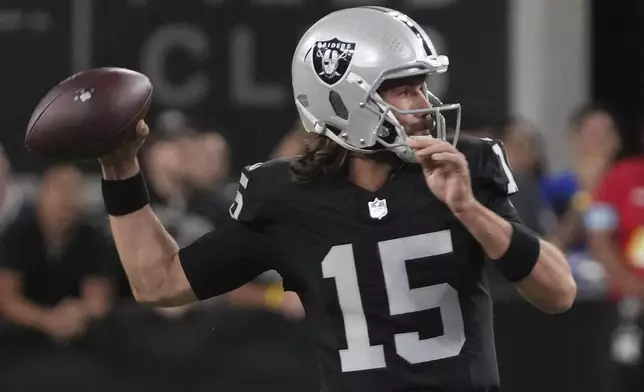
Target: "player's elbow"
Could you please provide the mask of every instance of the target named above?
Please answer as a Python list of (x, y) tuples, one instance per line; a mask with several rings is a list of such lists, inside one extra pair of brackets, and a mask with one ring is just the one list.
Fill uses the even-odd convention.
[(197, 298), (189, 285), (178, 287), (171, 284), (165, 284), (157, 290), (149, 291), (137, 291), (134, 287), (132, 291), (133, 296), (137, 303), (151, 307), (168, 308), (182, 306), (196, 302)]
[(553, 315), (564, 313), (571, 309), (575, 301), (577, 294), (577, 286), (572, 276), (568, 276), (560, 281), (559, 287), (553, 294), (551, 299), (548, 304), (542, 310), (546, 313)]
[(159, 293), (155, 293), (149, 292), (145, 293), (137, 290), (133, 288), (132, 291), (133, 297), (137, 303), (148, 306), (155, 307), (161, 306), (159, 304), (163, 302), (163, 297)]
[(169, 305), (164, 305), (172, 296), (168, 289), (168, 285), (164, 282), (168, 279), (159, 279), (151, 280), (153, 279), (142, 280), (144, 279), (134, 280), (130, 279), (130, 285), (133, 297), (137, 303), (144, 305), (155, 307), (163, 307)]
[(142, 305), (161, 308), (174, 307), (184, 305), (177, 300), (176, 302), (173, 297), (169, 296), (154, 294), (147, 294), (143, 295), (135, 293), (133, 293), (134, 298), (136, 302)]
[(153, 263), (151, 268), (144, 269), (143, 273), (131, 274), (128, 276), (133, 296), (138, 303), (154, 307), (173, 307), (182, 306), (197, 301), (197, 297), (193, 291), (184, 271), (181, 263), (177, 254), (175, 253), (171, 261), (164, 261), (162, 257), (159, 262)]
[(571, 271), (567, 260), (560, 250), (550, 244), (542, 242), (542, 252), (543, 258), (539, 264), (542, 268), (538, 281), (540, 281), (541, 291), (547, 299), (547, 304), (545, 312), (551, 314), (558, 314), (563, 313), (571, 309), (575, 301), (577, 294), (577, 285)]

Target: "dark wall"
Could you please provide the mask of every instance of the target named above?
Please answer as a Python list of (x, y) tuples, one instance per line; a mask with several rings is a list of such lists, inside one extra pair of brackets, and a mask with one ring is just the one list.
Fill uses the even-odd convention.
[[(155, 115), (165, 108), (180, 108), (204, 125), (223, 131), (233, 146), (233, 169), (265, 159), (279, 139), (295, 123), (296, 115), (291, 96), (290, 66), (292, 54), (300, 36), (317, 19), (333, 10), (359, 4), (393, 6), (409, 15), (428, 28), (438, 47), (450, 55), (452, 63), (451, 73), (441, 81), (438, 95), (447, 101), (457, 100), (463, 104), (464, 113), (483, 112), (499, 118), (506, 113), (508, 84), (507, 45), (507, 0), (414, 1), (298, 0), (249, 0), (185, 1), (129, 0), (92, 1), (4, 0), (0, 8), (0, 44), (4, 51), (0, 65), (0, 122), (4, 125), (0, 137), (18, 171), (38, 171), (46, 164), (26, 154), (23, 145), (25, 128), (32, 110), (50, 87), (73, 72), (75, 62), (99, 66), (121, 66), (139, 70), (149, 75), (155, 85), (155, 95), (149, 118), (153, 126)], [(94, 5), (89, 8), (72, 7), (81, 3)], [(451, 3), (445, 8), (436, 7), (435, 3)]]
[(622, 123), (625, 140), (626, 152), (630, 154), (640, 150), (639, 133), (641, 127), (642, 113), (644, 106), (644, 2), (633, 0), (616, 1), (594, 0), (592, 8), (592, 95), (595, 100), (606, 103), (618, 113)]

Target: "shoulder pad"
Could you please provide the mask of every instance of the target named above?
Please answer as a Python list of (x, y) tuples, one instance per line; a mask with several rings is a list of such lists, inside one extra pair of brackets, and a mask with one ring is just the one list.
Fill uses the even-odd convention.
[(518, 187), (511, 170), (509, 162), (502, 141), (485, 138), (479, 138), (467, 136), (458, 139), (457, 147), (466, 157), (469, 163), (471, 177), (472, 181), (475, 185), (493, 189), (496, 193), (506, 196), (512, 195), (518, 192)]
[(271, 197), (289, 181), (289, 169), (290, 159), (277, 159), (270, 161), (247, 166), (242, 170), (235, 199), (230, 208), (229, 212), (232, 218), (241, 222), (249, 222), (269, 219), (271, 209), (263, 206), (271, 207)]

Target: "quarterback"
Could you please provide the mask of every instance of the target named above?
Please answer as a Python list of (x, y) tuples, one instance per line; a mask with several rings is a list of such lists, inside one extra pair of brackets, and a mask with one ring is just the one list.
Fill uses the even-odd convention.
[(507, 197), (517, 191), (501, 142), (459, 136), (461, 105), (443, 103), (427, 89), (427, 76), (447, 71), (449, 59), (437, 53), (430, 39), (417, 23), (397, 11), (380, 7), (359, 7), (333, 12), (315, 23), (300, 40), (292, 60), (293, 94), (302, 123), (315, 140), (301, 157), (251, 165), (243, 171), (228, 223), (181, 250), (160, 224), (149, 204), (146, 186), (135, 157), (149, 130), (142, 121), (135, 136), (116, 152), (102, 158), (104, 202), (120, 257), (137, 300), (156, 306), (176, 306), (230, 292), (268, 269), (280, 272), (285, 289), (298, 294), (306, 311), (305, 323), (317, 349), (323, 392), (500, 391), (493, 332), (492, 303), (484, 270), (485, 263), (493, 263), (529, 302), (546, 313), (562, 313), (572, 306), (577, 290), (562, 252), (524, 227)]

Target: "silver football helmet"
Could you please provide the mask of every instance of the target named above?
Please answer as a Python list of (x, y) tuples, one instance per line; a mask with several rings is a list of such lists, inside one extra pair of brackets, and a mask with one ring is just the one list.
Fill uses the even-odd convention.
[(307, 131), (328, 137), (348, 150), (369, 154), (385, 149), (395, 152), (403, 161), (416, 162), (414, 153), (407, 145), (407, 134), (394, 114), (421, 114), (430, 116), (434, 119), (435, 137), (447, 140), (447, 127), (443, 112), (456, 111), (454, 143), (458, 140), (461, 117), (461, 104), (444, 104), (424, 85), (424, 92), (432, 107), (413, 110), (402, 110), (386, 103), (377, 92), (383, 81), (421, 75), (427, 76), (446, 72), (449, 65), (448, 57), (437, 54), (431, 40), (418, 24), (400, 12), (382, 7), (358, 7), (333, 12), (315, 23), (304, 35), (297, 46), (292, 63), (292, 77), (295, 102), (304, 126)]

